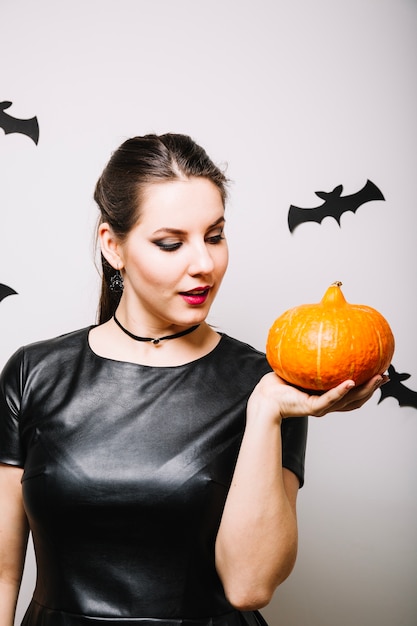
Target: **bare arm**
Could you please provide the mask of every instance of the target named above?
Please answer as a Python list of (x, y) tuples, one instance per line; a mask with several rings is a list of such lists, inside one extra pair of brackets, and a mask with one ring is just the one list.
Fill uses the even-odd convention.
[(269, 602), (275, 589), (290, 573), (295, 563), (298, 542), (296, 511), (296, 498), (299, 485), (296, 476), (281, 466), (281, 422), (283, 418), (307, 415), (321, 416), (331, 411), (345, 411), (360, 407), (383, 381), (383, 377), (378, 376), (359, 388), (353, 388), (350, 380), (321, 396), (310, 396), (286, 384), (274, 374), (267, 374), (260, 381), (248, 402), (247, 423), (230, 490), (226, 502), (216, 542), (216, 566), (227, 596), (232, 605), (242, 610), (251, 610), (264, 607)]
[(23, 569), (28, 537), (28, 528), (27, 519), (24, 511), (21, 492), (21, 478), (23, 470), (16, 467), (0, 464), (0, 598), (0, 625), (5, 626), (13, 626), (16, 607)]

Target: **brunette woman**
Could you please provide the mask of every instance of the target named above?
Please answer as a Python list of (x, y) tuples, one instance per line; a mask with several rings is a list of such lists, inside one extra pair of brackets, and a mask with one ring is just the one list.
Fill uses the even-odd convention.
[(112, 156), (96, 186), (95, 196), (100, 212), (98, 233), (103, 265), (103, 282), (98, 325), (21, 348), (9, 361), (2, 374), (0, 402), (0, 625), (12, 626), (29, 529), (33, 535), (37, 564), (36, 588), (22, 624), (26, 626), (174, 626), (234, 626), (263, 623), (258, 609), (266, 605), (279, 584), (292, 572), (297, 550), (296, 497), (303, 480), (307, 417), (360, 407), (384, 379), (379, 375), (359, 389), (349, 380), (321, 396), (310, 396), (284, 383), (270, 370), (263, 353), (211, 327), (206, 320), (227, 268), (228, 254), (225, 232), (226, 177), (199, 146), (186, 135), (141, 136), (126, 141)]

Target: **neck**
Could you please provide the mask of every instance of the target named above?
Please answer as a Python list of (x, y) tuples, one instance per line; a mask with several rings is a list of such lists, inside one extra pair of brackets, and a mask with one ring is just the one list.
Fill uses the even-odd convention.
[(160, 337), (145, 337), (136, 335), (131, 332), (123, 326), (114, 313), (113, 318), (118, 327), (127, 335), (132, 339), (136, 341), (145, 342), (149, 342), (156, 346), (158, 346), (163, 341), (174, 339), (184, 336), (191, 333), (198, 328), (201, 324), (197, 324), (177, 333)]

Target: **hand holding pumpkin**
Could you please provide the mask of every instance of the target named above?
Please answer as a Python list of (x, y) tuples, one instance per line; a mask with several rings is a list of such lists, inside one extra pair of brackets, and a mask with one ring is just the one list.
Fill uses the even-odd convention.
[(314, 393), (310, 394), (289, 384), (273, 372), (264, 376), (255, 388), (248, 402), (248, 419), (253, 414), (258, 419), (262, 416), (267, 419), (280, 423), (283, 418), (308, 416), (321, 417), (331, 412), (341, 412), (350, 411), (361, 407), (388, 378), (382, 374), (374, 376), (368, 381), (357, 387), (352, 380), (346, 380), (335, 387), (319, 395)]

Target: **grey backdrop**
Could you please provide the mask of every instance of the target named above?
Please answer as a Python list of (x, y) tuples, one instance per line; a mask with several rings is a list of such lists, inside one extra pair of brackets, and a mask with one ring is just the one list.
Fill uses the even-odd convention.
[[(19, 293), (0, 302), (1, 363), (20, 345), (95, 323), (98, 277), (94, 266), (93, 233), (96, 215), (91, 197), (94, 184), (111, 151), (127, 137), (148, 132), (185, 132), (192, 135), (219, 162), (226, 163), (233, 182), (227, 216), (232, 263), (210, 320), (221, 329), (263, 349), (269, 326), (283, 310), (300, 303), (318, 301), (331, 281), (342, 280), (346, 299), (376, 307), (390, 321), (397, 343), (393, 362), (398, 370), (412, 374), (407, 384), (417, 390), (416, 327), (416, 109), (417, 3), (413, 0), (209, 0), (152, 0), (2, 0), (0, 4), (0, 99), (14, 102), (9, 114), (23, 118), (38, 117), (40, 128), (39, 146), (23, 135), (0, 133), (0, 202), (1, 218), (0, 281)], [(367, 406), (352, 415), (338, 414), (310, 422), (306, 483), (299, 497), (300, 550), (296, 568), (264, 613), (272, 626), (416, 626), (417, 540), (416, 468), (417, 411), (390, 398), (378, 405), (379, 391)], [(356, 213), (343, 214), (340, 227), (329, 217), (321, 224), (303, 224), (291, 235), (286, 222), (289, 204), (311, 207), (320, 203), (313, 192), (344, 184), (344, 193), (355, 193), (369, 178), (380, 187), (387, 200), (366, 204)], [(18, 611), (18, 624), (33, 588), (34, 565), (30, 548)]]

